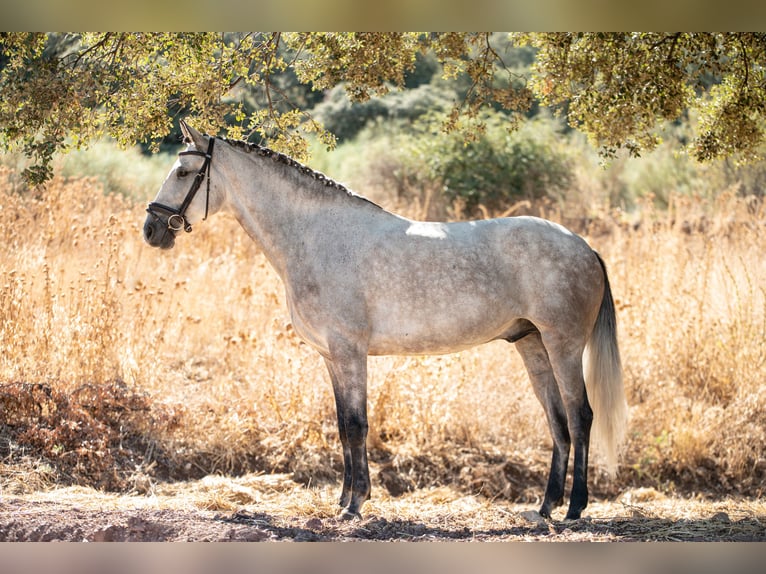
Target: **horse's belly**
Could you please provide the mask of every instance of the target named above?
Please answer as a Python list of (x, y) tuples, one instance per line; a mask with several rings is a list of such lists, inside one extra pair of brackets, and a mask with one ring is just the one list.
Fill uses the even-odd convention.
[(405, 336), (395, 339), (379, 338), (371, 342), (368, 355), (435, 355), (453, 353), (468, 349), (492, 340), (492, 338), (484, 340), (469, 341), (465, 340), (461, 341), (445, 341), (437, 339), (430, 339), (419, 337), (411, 337)]
[(431, 309), (404, 314), (397, 314), (394, 307), (386, 315), (372, 321), (369, 343), (369, 354), (374, 355), (405, 354), (442, 354), (460, 351), (501, 337), (513, 321), (514, 317), (502, 317), (503, 313), (481, 312), (470, 308), (458, 309), (453, 307), (442, 312)]

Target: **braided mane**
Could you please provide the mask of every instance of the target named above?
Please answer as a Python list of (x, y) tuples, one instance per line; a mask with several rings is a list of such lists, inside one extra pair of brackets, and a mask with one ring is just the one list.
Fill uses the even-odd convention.
[(239, 140), (235, 140), (222, 137), (216, 137), (216, 139), (223, 141), (236, 148), (240, 148), (247, 153), (254, 153), (262, 157), (271, 159), (288, 167), (292, 168), (302, 175), (310, 178), (322, 184), (326, 187), (332, 189), (345, 193), (348, 197), (361, 200), (380, 209), (383, 209), (370, 199), (355, 193), (340, 183), (284, 154), (258, 144)]
[(243, 149), (247, 153), (255, 153), (260, 156), (268, 158), (297, 170), (302, 174), (322, 183), (328, 187), (343, 191), (351, 195), (356, 195), (343, 185), (319, 172), (282, 153), (270, 149), (261, 145), (240, 140), (233, 140), (225, 138), (218, 138), (235, 147)]

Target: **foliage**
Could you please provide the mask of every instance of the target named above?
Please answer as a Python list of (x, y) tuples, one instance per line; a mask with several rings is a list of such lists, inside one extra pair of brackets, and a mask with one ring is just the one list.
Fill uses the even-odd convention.
[(312, 115), (319, 121), (341, 141), (351, 139), (368, 125), (380, 120), (412, 122), (425, 114), (449, 110), (453, 100), (447, 93), (430, 84), (424, 84), (415, 88), (399, 92), (394, 92), (382, 97), (373, 97), (364, 102), (352, 103), (345, 95), (345, 87), (338, 86), (329, 91), (324, 101), (312, 110)]
[(766, 33), (728, 33), (724, 34), (692, 33), (546, 33), (520, 37), (539, 49), (531, 83), (536, 94), (546, 106), (567, 104), (568, 121), (587, 133), (609, 155), (613, 155), (617, 148), (626, 148), (635, 155), (660, 143), (654, 129), (661, 120), (677, 120), (690, 108), (699, 108), (700, 114), (698, 133), (689, 146), (691, 152), (699, 161), (739, 153), (751, 155), (764, 136), (763, 125), (766, 114)]
[(33, 185), (51, 179), (51, 161), (55, 153), (81, 147), (107, 133), (125, 146), (150, 140), (154, 150), (172, 128), (174, 116), (192, 115), (198, 128), (215, 134), (224, 127), (231, 137), (258, 135), (275, 148), (305, 160), (307, 145), (303, 134), (315, 132), (325, 145), (334, 146), (334, 138), (298, 106), (311, 103), (303, 89), (299, 97), (283, 83), (285, 71), (290, 67), (298, 80), (317, 90), (326, 90), (342, 82), (352, 101), (363, 101), (405, 84), (406, 73), (414, 68), (419, 53), (428, 47), (434, 50), (450, 75), (465, 70), (473, 81), (465, 100), (473, 114), (491, 93), (509, 105), (515, 101), (512, 91), (492, 88), (496, 55), (489, 42), (489, 34), (319, 33), (272, 34), (160, 33), (37, 34), (29, 33), (3, 33), (0, 37), (0, 87), (4, 96), (0, 104), (0, 144), (7, 149), (20, 149), (34, 161), (24, 174)]
[(241, 82), (263, 86), (269, 99), (276, 88), (270, 82), (271, 75), (283, 70), (287, 64), (277, 52), (280, 34), (227, 35), (210, 33), (174, 34), (113, 33), (52, 35), (23, 33), (8, 33), (0, 36), (0, 47), (5, 64), (0, 72), (0, 86), (4, 94), (0, 107), (0, 141), (6, 148), (21, 147), (35, 162), (25, 173), (33, 184), (46, 182), (52, 175), (51, 164), (54, 153), (79, 147), (108, 134), (125, 146), (150, 139), (156, 141), (168, 133), (172, 125), (172, 116), (181, 113), (192, 114), (199, 128), (216, 133), (228, 114), (234, 121), (228, 132), (236, 136), (248, 129), (274, 136), (276, 145), (297, 156), (302, 154), (301, 139), (289, 136), (289, 130), (300, 125), (302, 117), (296, 110), (281, 110), (271, 98), (272, 106), (254, 113), (246, 125), (241, 103), (224, 99)]
[[(423, 53), (418, 53), (413, 67), (404, 74), (404, 89), (387, 91), (381, 95), (374, 95), (363, 101), (355, 101), (347, 96), (347, 83), (341, 83), (328, 90), (324, 100), (310, 111), (311, 115), (340, 140), (347, 140), (355, 136), (367, 125), (393, 122), (406, 131), (410, 123), (427, 114), (450, 113), (442, 127), (447, 127), (449, 131), (459, 131), (468, 138), (478, 137), (485, 126), (479, 121), (472, 122), (472, 130), (460, 129), (461, 123), (456, 120), (456, 113), (474, 90), (476, 80), (465, 71), (461, 72), (453, 65), (439, 61), (433, 50)], [(494, 65), (493, 87), (502, 90), (523, 90), (525, 84), (522, 80), (534, 58), (534, 49), (527, 47), (518, 47), (511, 44), (509, 35), (496, 33), (486, 38), (486, 46), (496, 54), (497, 59)], [(512, 126), (518, 117), (509, 113), (504, 119)], [(474, 105), (468, 116), (476, 121), (478, 106)], [(537, 108), (533, 104), (528, 111), (531, 116), (538, 112)], [(502, 106), (495, 103), (492, 109), (503, 110)]]
[(127, 387), (122, 381), (117, 380), (94, 384), (87, 384), (72, 390), (40, 383), (0, 383), (0, 407), (5, 415), (1, 427), (6, 440), (1, 454), (15, 456), (14, 450), (21, 448), (50, 463), (53, 468), (73, 482), (87, 484), (110, 490), (126, 489), (125, 478), (135, 472), (135, 452), (151, 448), (154, 430), (169, 428), (178, 422), (178, 416), (159, 405), (153, 405), (147, 396)]
[[(536, 108), (536, 98), (565, 112), (570, 124), (586, 132), (608, 157), (623, 147), (636, 155), (659, 144), (656, 128), (666, 121), (684, 119), (689, 110), (699, 111), (699, 126), (688, 149), (702, 161), (733, 154), (752, 160), (764, 138), (766, 34), (758, 33), (558, 33), (505, 35), (486, 33), (101, 33), (79, 34), (6, 33), (0, 34), (0, 146), (21, 150), (34, 161), (24, 173), (32, 184), (49, 180), (54, 154), (87, 145), (107, 133), (125, 146), (148, 141), (155, 150), (178, 116), (192, 116), (198, 128), (215, 134), (224, 129), (232, 137), (260, 137), (272, 146), (305, 161), (307, 153), (306, 133), (315, 133), (325, 146), (333, 147), (335, 137), (307, 112), (318, 102), (319, 93), (342, 86), (346, 98), (358, 104), (397, 90), (421, 86), (431, 73), (428, 83), (454, 94), (443, 128), (448, 134), (470, 124), (465, 138), (478, 138), (485, 127), (479, 117), (488, 108), (505, 111), (507, 124), (514, 129), (522, 115)], [(339, 125), (342, 134), (361, 125), (366, 113), (386, 117), (391, 110), (381, 100), (361, 109), (354, 126)], [(338, 125), (331, 101), (324, 111)], [(427, 100), (405, 98), (404, 102), (424, 104)]]
[(419, 48), (420, 33), (362, 33), (347, 32), (341, 33), (294, 34), (287, 40), (311, 57), (298, 58), (295, 62), (296, 73), (301, 80), (312, 85), (319, 90), (329, 89), (345, 81), (347, 94), (353, 101), (367, 101), (373, 94), (380, 95), (389, 92), (389, 84), (400, 86), (404, 85), (405, 72), (414, 68), (416, 52)]
[[(459, 132), (446, 135), (440, 132), (441, 118), (425, 115), (413, 122), (398, 122), (392, 119), (368, 121), (365, 128), (352, 138), (342, 140), (334, 150), (328, 151), (318, 143), (311, 147), (311, 166), (389, 207), (410, 209), (418, 219), (440, 219), (501, 213), (516, 206), (514, 213), (545, 215), (544, 203), (572, 217), (596, 216), (611, 207), (635, 214), (647, 200), (658, 207), (668, 208), (672, 197), (683, 196), (712, 199), (729, 189), (756, 202), (763, 196), (766, 177), (766, 160), (740, 164), (730, 157), (701, 163), (680, 150), (689, 140), (691, 128), (688, 124), (670, 125), (661, 131), (662, 143), (639, 158), (622, 154), (606, 164), (581, 133), (569, 130), (544, 110), (515, 131), (509, 130), (500, 113), (487, 113), (484, 118), (491, 118), (484, 134), (466, 142)], [(452, 182), (449, 190), (445, 189), (444, 176), (449, 170)], [(494, 187), (487, 187), (487, 173), (494, 174)], [(535, 204), (518, 203), (526, 199), (543, 199)], [(469, 211), (464, 196), (474, 196)], [(465, 161), (470, 153), (474, 168)], [(766, 145), (755, 151), (763, 155)], [(482, 197), (479, 203), (474, 202), (477, 195)]]
[(536, 200), (545, 197), (554, 199), (560, 197), (572, 182), (572, 168), (565, 152), (555, 144), (556, 130), (551, 128), (551, 122), (542, 119), (532, 122), (515, 132), (510, 131), (503, 115), (496, 113), (487, 113), (479, 117), (485, 128), (471, 141), (466, 141), (459, 131), (444, 137), (434, 129), (434, 122), (424, 121), (417, 125), (412, 136), (406, 138), (403, 147), (410, 177), (423, 183), (437, 181), (446, 200), (465, 209), (466, 213), (473, 214), (480, 206), (491, 211), (503, 211), (519, 200)]

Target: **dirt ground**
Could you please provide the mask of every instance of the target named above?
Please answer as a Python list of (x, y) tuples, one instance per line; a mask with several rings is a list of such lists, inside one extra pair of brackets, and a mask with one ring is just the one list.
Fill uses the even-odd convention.
[(60, 488), (44, 492), (0, 493), (0, 541), (68, 541), (87, 542), (132, 541), (464, 541), (766, 541), (766, 502), (748, 499), (711, 501), (700, 498), (685, 499), (668, 497), (652, 489), (636, 489), (623, 493), (617, 500), (593, 500), (579, 521), (563, 521), (564, 509), (559, 509), (553, 520), (544, 520), (536, 513), (536, 505), (519, 505), (470, 496), (446, 488), (422, 489), (395, 498), (377, 490), (364, 509), (364, 519), (348, 522), (336, 519), (336, 486), (306, 487), (294, 483), (288, 475), (249, 475), (237, 478), (214, 476), (183, 484), (152, 485), (145, 494), (115, 495), (81, 487)]

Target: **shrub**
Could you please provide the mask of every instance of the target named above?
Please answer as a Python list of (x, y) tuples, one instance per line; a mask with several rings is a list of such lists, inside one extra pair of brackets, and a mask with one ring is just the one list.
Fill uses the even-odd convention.
[(511, 120), (502, 113), (491, 113), (482, 118), (484, 128), (470, 132), (474, 137), (467, 139), (464, 133), (457, 131), (447, 135), (438, 130), (438, 123), (431, 119), (419, 123), (413, 135), (407, 137), (402, 149), (407, 173), (412, 180), (424, 183), (437, 181), (445, 197), (452, 205), (460, 203), (469, 214), (475, 212), (480, 205), (492, 211), (504, 210), (517, 201), (526, 199), (559, 198), (572, 182), (572, 165), (566, 153), (556, 143), (557, 131), (552, 121), (545, 119), (526, 122), (518, 131), (510, 132), (508, 125)]

